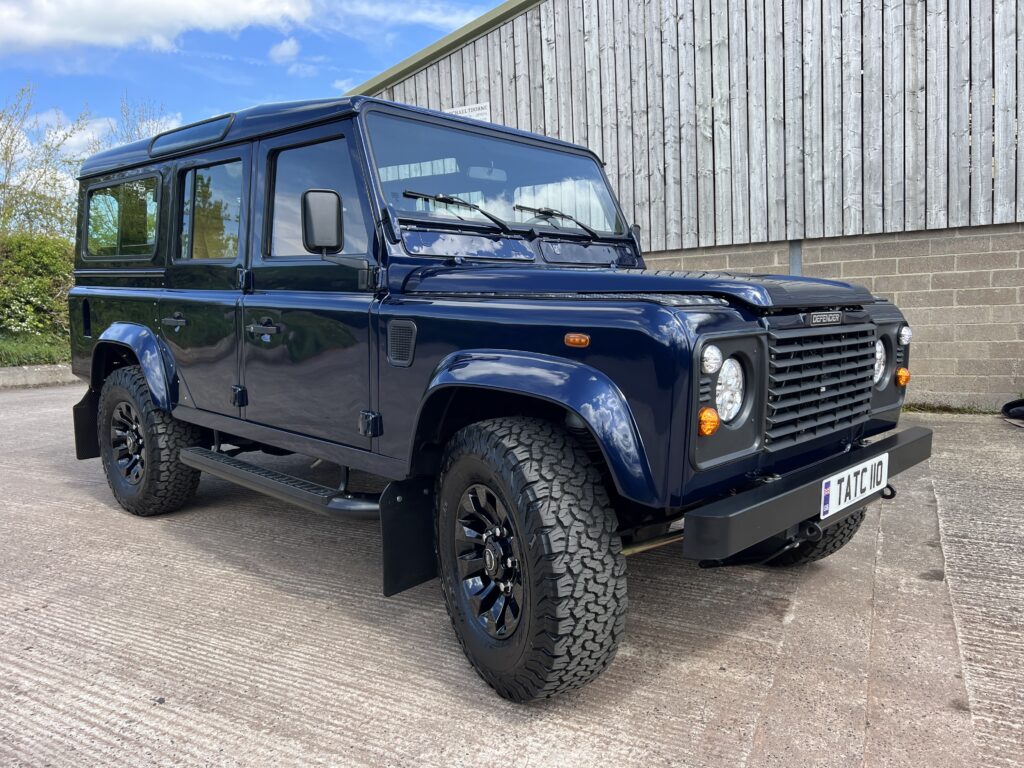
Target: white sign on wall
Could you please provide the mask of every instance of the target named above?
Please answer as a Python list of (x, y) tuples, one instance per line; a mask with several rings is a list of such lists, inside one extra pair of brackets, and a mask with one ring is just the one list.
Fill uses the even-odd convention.
[(445, 110), (447, 113), (462, 117), (488, 122), (491, 120), (490, 113), (490, 101), (481, 103), (455, 107)]

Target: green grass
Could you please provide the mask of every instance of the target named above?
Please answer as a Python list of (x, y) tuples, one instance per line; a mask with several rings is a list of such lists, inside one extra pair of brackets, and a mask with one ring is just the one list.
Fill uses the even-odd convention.
[(70, 351), (67, 339), (53, 335), (33, 334), (15, 334), (0, 332), (0, 367), (65, 363), (70, 361)]

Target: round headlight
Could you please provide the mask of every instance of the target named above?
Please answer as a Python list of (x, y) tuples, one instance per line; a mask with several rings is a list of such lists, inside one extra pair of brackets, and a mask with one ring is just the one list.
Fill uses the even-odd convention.
[(721, 351), (716, 345), (708, 345), (703, 351), (701, 361), (701, 367), (704, 374), (714, 374), (718, 372), (722, 366), (723, 360), (723, 356)]
[(741, 364), (734, 358), (729, 358), (723, 363), (718, 377), (716, 391), (716, 408), (723, 422), (730, 422), (740, 413), (744, 399), (744, 377)]
[(910, 345), (913, 335), (912, 329), (907, 325), (905, 325), (900, 328), (898, 336), (899, 343), (904, 346)]
[(874, 379), (874, 383), (878, 384), (884, 375), (887, 362), (887, 356), (885, 346), (882, 340), (880, 339), (876, 341), (875, 348)]

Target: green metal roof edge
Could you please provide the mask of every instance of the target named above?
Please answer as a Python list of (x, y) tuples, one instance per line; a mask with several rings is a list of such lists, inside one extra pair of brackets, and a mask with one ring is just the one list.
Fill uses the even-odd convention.
[(429, 46), (347, 92), (346, 96), (363, 95), (373, 95), (405, 79), (470, 42), (479, 38), (513, 18), (540, 4), (544, 0), (507, 0), (502, 4)]

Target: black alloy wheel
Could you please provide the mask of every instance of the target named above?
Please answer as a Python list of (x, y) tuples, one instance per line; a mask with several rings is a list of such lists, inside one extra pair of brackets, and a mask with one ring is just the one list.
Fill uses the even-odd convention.
[(467, 602), (480, 625), (488, 635), (496, 639), (506, 639), (517, 629), (525, 602), (525, 587), (521, 568), (522, 554), (506, 507), (493, 490), (482, 484), (477, 483), (470, 486), (463, 495), (455, 525), (456, 553), (462, 590)]

